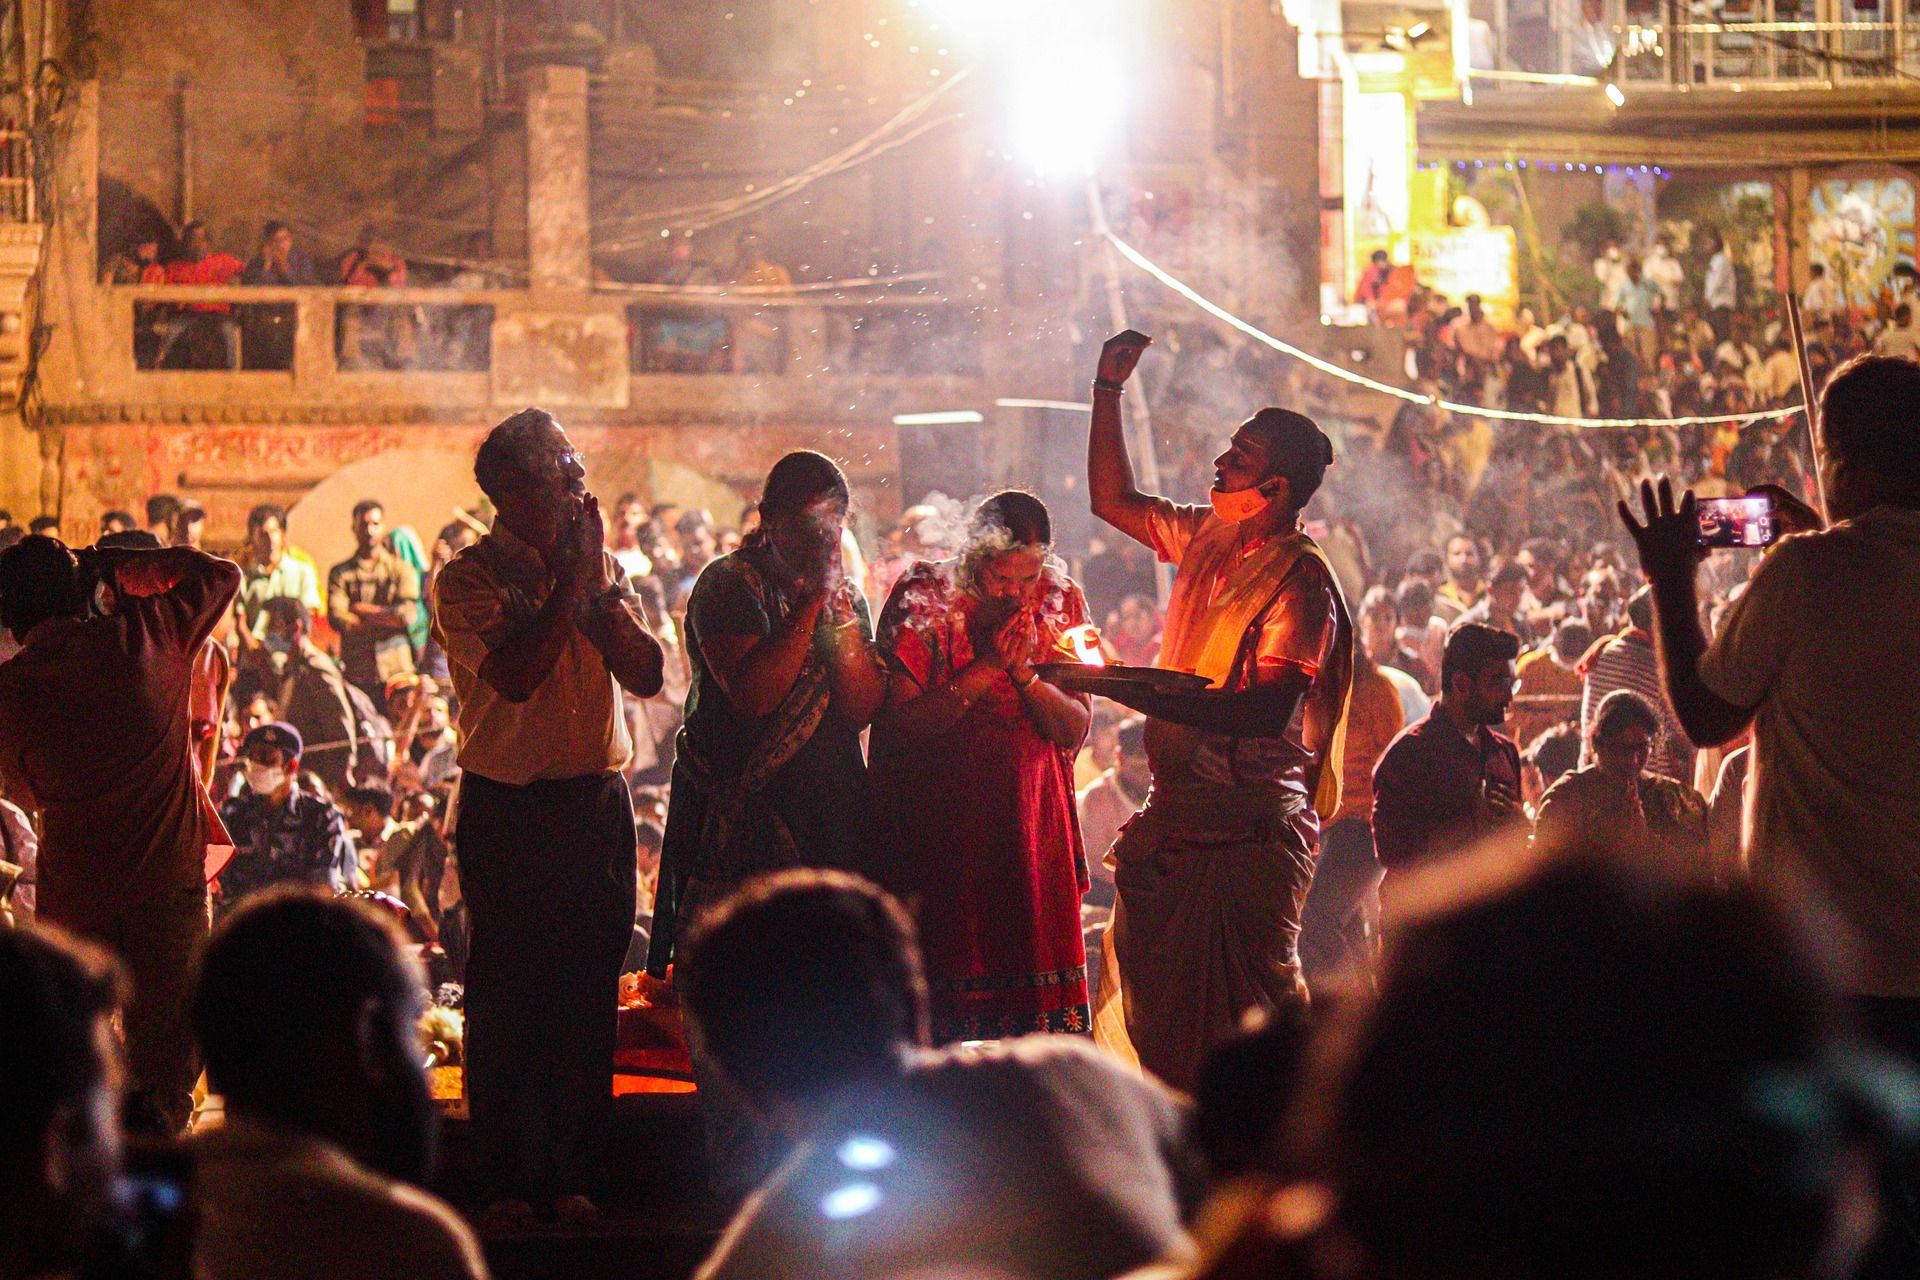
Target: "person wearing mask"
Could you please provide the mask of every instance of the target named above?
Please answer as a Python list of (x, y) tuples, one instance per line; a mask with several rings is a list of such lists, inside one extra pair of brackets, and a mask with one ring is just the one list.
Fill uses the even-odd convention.
[(1627, 690), (1617, 690), (1602, 700), (1594, 719), (1590, 752), (1594, 763), (1564, 776), (1547, 789), (1537, 810), (1535, 841), (1548, 849), (1591, 847), (1617, 849), (1637, 857), (1659, 861), (1676, 873), (1711, 879), (1712, 870), (1707, 860), (1707, 805), (1693, 787), (1646, 771), (1661, 728), (1658, 712), (1646, 700)]
[(1466, 622), (1450, 634), (1442, 667), (1442, 695), (1427, 718), (1403, 730), (1390, 744), (1373, 772), (1373, 833), (1378, 859), (1386, 874), (1381, 889), (1383, 913), (1391, 919), (1391, 889), (1402, 874), (1468, 850), (1482, 841), (1525, 831), (1518, 746), (1494, 728), (1505, 721), (1513, 695), (1519, 641), (1510, 633)]
[(931, 995), (935, 1043), (1002, 1038), (1033, 1031), (1085, 1032), (1091, 1027), (1079, 905), (1087, 887), (1085, 857), (1074, 809), (1073, 762), (1090, 722), (1090, 699), (1041, 682), (1034, 667), (1060, 651), (1065, 633), (1088, 622), (1084, 596), (1051, 553), (1051, 518), (1039, 498), (1011, 489), (981, 502), (958, 558), (914, 566), (894, 587), (877, 626), (877, 645), (891, 672), (885, 704), (873, 723), (871, 760), (875, 823), (889, 854), (874, 868), (877, 882), (913, 905)]
[(234, 841), (234, 856), (218, 877), (218, 914), (224, 918), (246, 897), (274, 885), (289, 883), (323, 886), (337, 892), (361, 888), (356, 857), (341, 813), (331, 802), (298, 785), (303, 743), (296, 729), (284, 722), (273, 722), (248, 731), (240, 748), (240, 766), (245, 785), (221, 805), (221, 817)]
[(1207, 679), (1204, 694), (1132, 694), (1125, 703), (1148, 716), (1146, 742), (1154, 779), (1148, 803), (1112, 850), (1119, 899), (1107, 941), (1095, 1036), (1175, 1087), (1192, 1087), (1207, 1050), (1235, 1033), (1249, 1010), (1302, 1001), (1306, 993), (1297, 952), (1299, 922), (1322, 825), (1338, 810), (1343, 737), (1354, 661), (1353, 628), (1332, 566), (1301, 524), (1300, 511), (1318, 490), (1333, 459), (1332, 443), (1308, 417), (1280, 407), (1260, 410), (1237, 428), (1215, 464), (1210, 506), (1184, 506), (1137, 489), (1121, 426), (1120, 400), (1146, 344), (1130, 330), (1105, 342), (1094, 379), (1087, 476), (1092, 513), (1177, 567), (1159, 664)]
[(1660, 680), (1682, 726), (1698, 742), (1718, 746), (1752, 730), (1745, 860), (1756, 883), (1777, 888), (1804, 881), (1822, 891), (1856, 940), (1860, 969), (1853, 988), (1869, 1027), (1909, 1058), (1920, 1059), (1920, 792), (1907, 783), (1920, 775), (1920, 688), (1910, 676), (1920, 642), (1920, 364), (1882, 357), (1861, 357), (1841, 367), (1822, 393), (1823, 477), (1830, 525), (1783, 493), (1773, 493), (1785, 523), (1798, 532), (1769, 550), (1709, 645), (1697, 609), (1695, 582), (1701, 558), (1692, 495), (1676, 498), (1668, 482), (1641, 488), (1642, 520), (1620, 505), (1652, 587), (1660, 647)]
[[(184, 1012), (189, 962), (208, 928), (207, 871), (232, 847), (195, 766), (191, 701), (196, 661), (239, 584), (238, 567), (191, 549), (87, 551), (83, 564), (56, 539), (30, 537), (0, 554), (0, 623), (25, 642), (20, 653), (0, 667), (0, 790), (41, 820), (36, 916), (113, 948), (124, 959), (136, 988), (124, 1022), (137, 1113), (141, 1126), (171, 1134), (185, 1125), (198, 1069)], [(118, 601), (111, 612), (89, 616), (90, 585), (110, 581)]]
[(791, 870), (753, 882), (720, 904), (689, 936), (681, 994), (692, 1039), (752, 1108), (796, 1142), (795, 1153), (742, 1208), (698, 1272), (698, 1280), (764, 1280), (802, 1276), (899, 1276), (935, 1266), (960, 1275), (1016, 1275), (1041, 1280), (1094, 1280), (1130, 1271), (1186, 1244), (1181, 1215), (1195, 1197), (1197, 1164), (1186, 1145), (1182, 1112), (1167, 1090), (1073, 1036), (1025, 1037), (982, 1049), (929, 1050), (927, 993), (911, 924), (897, 901), (854, 876), (822, 870)]
[(525, 1225), (538, 1206), (570, 1221), (593, 1220), (599, 1211), (585, 1195), (589, 1144), (602, 1130), (609, 1110), (619, 977), (634, 922), (636, 841), (631, 798), (621, 771), (633, 752), (621, 692), (649, 698), (662, 688), (662, 649), (645, 628), (624, 575), (607, 552), (599, 499), (587, 491), (585, 464), (556, 418), (531, 407), (496, 424), (476, 452), (474, 477), (498, 513), (491, 531), (441, 569), (434, 586), (434, 631), (447, 655), (460, 707), (456, 846), (472, 935), (466, 969), (467, 1084), (474, 1136), (493, 1200), (489, 1218), (503, 1226)]
[(193, 1274), (201, 1280), (316, 1280), (349, 1275), (370, 1280), (483, 1280), (488, 1273), (477, 1238), (452, 1209), (422, 1188), (432, 1171), (438, 1115), (421, 1062), (417, 1024), (424, 1007), (424, 977), (398, 930), (365, 904), (290, 887), (257, 896), (225, 919), (214, 932), (200, 965), (193, 1000), (193, 1023), (205, 1053), (210, 1087), (225, 1101), (224, 1121), (192, 1138)]
[(113, 1027), (125, 1004), (126, 979), (108, 952), (53, 927), (0, 930), (0, 1078), (6, 1081), (7, 1102), (0, 1128), (0, 1280), (50, 1280), (57, 1277), (108, 1273), (84, 1268), (112, 1211), (123, 1146), (118, 1118), (127, 1084)]
[(356, 503), (351, 514), (356, 553), (330, 569), (327, 580), (328, 618), (340, 638), (341, 663), (346, 679), (379, 704), (389, 679), (415, 671), (415, 654), (409, 632), (421, 608), (419, 574), (383, 542), (385, 512), (382, 502), (366, 498)]

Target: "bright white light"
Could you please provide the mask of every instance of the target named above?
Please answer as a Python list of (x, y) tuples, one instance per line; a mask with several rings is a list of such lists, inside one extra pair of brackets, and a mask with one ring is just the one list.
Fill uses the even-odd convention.
[(983, 415), (976, 411), (964, 410), (900, 414), (892, 416), (892, 424), (898, 426), (921, 426), (978, 424), (984, 421)]
[(1609, 82), (1605, 87), (1605, 94), (1615, 108), (1625, 107), (1626, 101), (1625, 95), (1617, 83)]
[(894, 1148), (882, 1139), (861, 1135), (854, 1135), (841, 1144), (836, 1154), (841, 1164), (851, 1170), (858, 1172), (870, 1172), (885, 1168), (894, 1163), (896, 1156)]
[(1124, 76), (1117, 53), (1088, 42), (1084, 30), (1067, 39), (1038, 34), (1010, 68), (1007, 97), (1013, 146), (1017, 153), (1041, 172), (1089, 172), (1100, 153), (1116, 138), (1123, 113)]
[(821, 1213), (830, 1220), (841, 1221), (864, 1215), (878, 1206), (882, 1199), (882, 1192), (872, 1183), (856, 1182), (838, 1187), (824, 1196), (821, 1202)]

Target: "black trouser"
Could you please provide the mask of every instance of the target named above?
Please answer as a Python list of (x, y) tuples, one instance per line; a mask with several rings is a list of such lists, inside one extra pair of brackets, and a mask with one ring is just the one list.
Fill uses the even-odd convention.
[(616, 773), (510, 787), (467, 771), (462, 777), (455, 847), (471, 925), (466, 977), (466, 1084), (475, 1143), (487, 1192), (541, 1203), (588, 1188), (588, 1143), (604, 1132), (610, 1101), (620, 967), (629, 945), (635, 913), (636, 843), (629, 789)]

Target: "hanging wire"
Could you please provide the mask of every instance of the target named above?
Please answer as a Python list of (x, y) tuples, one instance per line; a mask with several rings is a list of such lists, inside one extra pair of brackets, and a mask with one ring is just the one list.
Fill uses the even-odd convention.
[(1700, 415), (1672, 418), (1594, 418), (1572, 417), (1464, 404), (1405, 389), (1353, 372), (1269, 334), (1214, 303), (1109, 231), (1106, 237), (1128, 261), (1195, 306), (1259, 342), (1331, 376), (1410, 403), (1432, 406), (1456, 413), (1501, 420), (1587, 428), (1648, 427), (1674, 427), (1759, 422), (1787, 417), (1802, 412), (1799, 406), (1739, 414)]

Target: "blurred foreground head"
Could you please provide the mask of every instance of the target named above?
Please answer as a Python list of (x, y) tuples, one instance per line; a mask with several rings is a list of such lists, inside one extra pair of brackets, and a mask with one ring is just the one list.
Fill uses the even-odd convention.
[(50, 928), (0, 931), (0, 1076), (7, 1100), (0, 1108), (0, 1276), (62, 1275), (80, 1258), (108, 1203), (121, 1152), (117, 1115), (124, 1083), (111, 1021), (123, 1001), (124, 982), (107, 954)]
[(1299, 1234), (1343, 1241), (1360, 1261), (1357, 1275), (1428, 1280), (1568, 1280), (1573, 1277), (1701, 1280), (1838, 1276), (1864, 1243), (1874, 1216), (1872, 1172), (1885, 1147), (1911, 1119), (1912, 1077), (1854, 1042), (1824, 966), (1774, 906), (1752, 892), (1672, 883), (1610, 861), (1550, 858), (1477, 889), (1407, 926), (1390, 955), (1379, 1000), (1324, 1043), (1307, 1089), (1303, 1158), (1317, 1183), (1293, 1208)]
[(694, 1039), (757, 1111), (787, 1127), (846, 1089), (896, 1073), (906, 1050), (928, 1044), (928, 999), (917, 942), (906, 912), (890, 895), (856, 876), (828, 870), (793, 870), (756, 879), (700, 918), (690, 933), (676, 979)]

